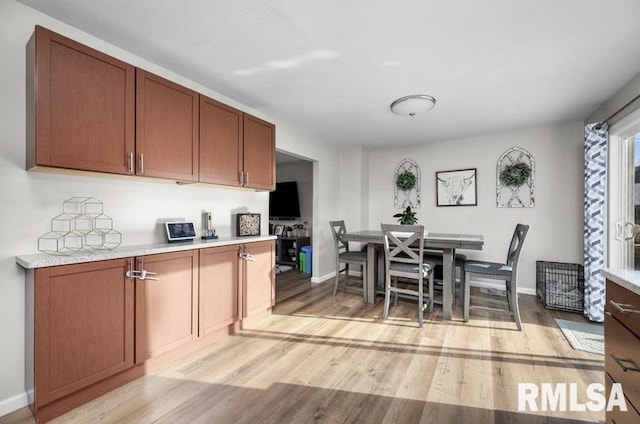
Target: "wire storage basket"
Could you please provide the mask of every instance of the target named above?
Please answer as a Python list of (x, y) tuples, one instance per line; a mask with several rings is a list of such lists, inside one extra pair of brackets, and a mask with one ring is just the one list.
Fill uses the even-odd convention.
[(536, 288), (537, 296), (541, 303), (547, 308), (582, 313), (584, 309), (584, 267), (580, 264), (540, 261), (536, 261)]

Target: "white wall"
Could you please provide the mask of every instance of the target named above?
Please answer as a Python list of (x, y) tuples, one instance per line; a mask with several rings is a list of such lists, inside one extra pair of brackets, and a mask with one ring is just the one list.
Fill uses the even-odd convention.
[(335, 269), (332, 257), (333, 253), (333, 243), (332, 236), (329, 230), (328, 221), (339, 215), (340, 211), (340, 198), (339, 194), (340, 180), (340, 149), (334, 146), (320, 143), (303, 135), (300, 130), (282, 123), (278, 128), (277, 146), (280, 151), (313, 161), (313, 203), (312, 232), (313, 236), (312, 243), (314, 259), (313, 263), (312, 282), (321, 282), (331, 277)]
[[(51, 218), (61, 212), (61, 203), (72, 196), (92, 196), (104, 201), (105, 212), (113, 218), (115, 228), (124, 234), (123, 244), (132, 245), (163, 240), (156, 223), (161, 218), (187, 218), (199, 224), (202, 210), (213, 210), (214, 224), (221, 236), (232, 235), (234, 213), (246, 211), (261, 213), (263, 233), (267, 232), (268, 193), (218, 188), (205, 185), (182, 186), (139, 179), (122, 179), (42, 173), (25, 171), (25, 46), (36, 24), (41, 25), (134, 65), (141, 67), (226, 103), (275, 123), (277, 128), (277, 146), (323, 163), (315, 167), (314, 212), (319, 222), (326, 221), (337, 206), (336, 192), (338, 179), (334, 172), (339, 156), (338, 150), (308, 136), (294, 128), (173, 73), (11, 0), (2, 0), (0, 4), (0, 78), (3, 82), (0, 98), (0, 193), (1, 199), (0, 218), (4, 225), (0, 246), (0, 363), (0, 416), (26, 404), (24, 376), (25, 299), (24, 272), (15, 262), (15, 255), (35, 253), (37, 249), (37, 238), (48, 231)], [(330, 271), (330, 258), (325, 260), (320, 253), (330, 238), (329, 231), (320, 229), (316, 230), (314, 275), (321, 275)]]
[[(392, 148), (371, 151), (369, 155), (369, 222), (372, 228), (382, 222), (396, 222), (392, 216), (396, 211), (393, 203), (394, 169), (403, 158), (411, 158), (417, 162), (422, 172), (422, 207), (416, 211), (418, 219), (429, 231), (473, 233), (485, 235), (485, 246), (482, 252), (462, 251), (469, 257), (504, 262), (508, 244), (516, 224), (520, 222), (531, 225), (521, 258), (520, 287), (531, 293), (535, 288), (535, 260), (582, 263), (583, 243), (583, 123), (566, 124), (443, 142), (408, 148)], [(514, 146), (524, 147), (536, 160), (535, 208), (504, 209), (496, 207), (496, 165), (501, 153)], [(477, 167), (478, 206), (454, 207), (435, 207), (435, 172)]]

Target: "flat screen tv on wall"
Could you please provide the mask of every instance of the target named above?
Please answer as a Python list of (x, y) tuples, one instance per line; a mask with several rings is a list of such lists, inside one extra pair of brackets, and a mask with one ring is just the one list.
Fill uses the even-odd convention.
[(276, 187), (274, 191), (270, 192), (269, 207), (269, 215), (270, 219), (297, 219), (301, 218), (297, 183), (295, 180), (291, 182), (282, 182), (276, 183)]

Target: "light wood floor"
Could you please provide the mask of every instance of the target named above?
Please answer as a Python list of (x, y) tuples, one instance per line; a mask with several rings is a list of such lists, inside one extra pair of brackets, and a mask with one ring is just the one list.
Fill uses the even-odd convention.
[[(224, 339), (157, 372), (134, 381), (57, 419), (55, 423), (316, 423), (571, 423), (604, 421), (604, 413), (518, 413), (518, 383), (578, 383), (580, 399), (584, 403), (585, 386), (591, 383), (604, 383), (603, 360), (601, 356), (573, 350), (553, 322), (554, 317), (582, 321), (581, 315), (544, 310), (533, 296), (520, 296), (524, 331), (517, 332), (513, 323), (485, 313), (472, 313), (471, 322), (462, 323), (460, 307), (456, 308), (454, 321), (442, 322), (440, 307), (428, 316), (424, 328), (417, 329), (415, 303), (401, 301), (399, 306), (392, 307), (389, 320), (382, 322), (382, 298), (373, 306), (364, 306), (361, 295), (341, 292), (334, 298), (332, 281), (313, 285), (294, 271), (278, 275), (278, 301), (273, 316), (256, 326)], [(1, 418), (0, 422), (33, 423), (25, 409)]]

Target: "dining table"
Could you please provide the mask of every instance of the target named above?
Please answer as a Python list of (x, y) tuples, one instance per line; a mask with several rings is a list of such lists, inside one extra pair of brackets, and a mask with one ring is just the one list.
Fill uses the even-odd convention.
[[(482, 250), (484, 243), (484, 236), (475, 234), (439, 233), (425, 232), (424, 245), (425, 249), (442, 251), (443, 255), (442, 265), (443, 269), (443, 288), (442, 292), (443, 310), (443, 320), (451, 320), (453, 315), (453, 304), (455, 292), (455, 259), (456, 249), (475, 250)], [(364, 278), (364, 299), (367, 304), (375, 304), (376, 288), (375, 265), (375, 247), (384, 244), (383, 232), (379, 230), (361, 230), (348, 232), (342, 235), (342, 239), (347, 242), (359, 242), (367, 245), (367, 259), (369, 266), (367, 266), (367, 274)]]

